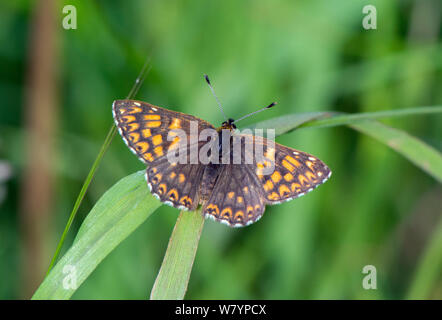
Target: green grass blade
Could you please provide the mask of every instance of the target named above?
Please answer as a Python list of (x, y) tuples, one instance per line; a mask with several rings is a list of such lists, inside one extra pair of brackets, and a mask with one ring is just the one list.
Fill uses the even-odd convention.
[[(148, 193), (142, 172), (138, 172), (123, 179), (115, 185), (99, 200), (83, 223), (72, 246), (62, 259), (56, 264), (34, 295), (33, 299), (68, 299), (103, 259), (161, 204)], [(277, 135), (289, 132), (298, 128), (332, 126), (345, 124), (386, 144), (404, 156), (416, 165), (440, 181), (442, 177), (442, 157), (440, 153), (419, 140), (399, 130), (391, 128), (369, 119), (442, 112), (441, 106), (382, 112), (349, 115), (327, 112), (293, 114), (268, 120), (251, 126), (253, 128), (277, 128)], [(183, 299), (186, 291), (204, 222), (204, 220), (199, 211), (181, 213), (174, 228), (163, 262), (151, 293), (151, 299)], [(67, 277), (65, 266), (75, 266), (76, 288), (64, 289), (63, 284)]]
[(442, 113), (442, 106), (435, 106), (431, 107), (422, 107), (378, 112), (354, 114), (341, 114), (333, 112), (311, 113), (304, 113), (297, 115), (288, 115), (267, 120), (253, 125), (253, 128), (277, 128), (276, 135), (287, 133), (296, 129), (318, 127), (326, 127), (342, 125), (346, 125), (356, 130), (374, 138), (390, 147), (409, 160), (414, 164), (439, 181), (442, 181), (442, 156), (440, 152), (418, 139), (400, 130), (392, 128), (372, 120), (373, 119), (388, 117), (399, 117), (404, 116)]
[[(442, 272), (441, 274), (442, 266), (442, 219), (440, 219), (439, 223), (431, 239), (422, 259), (420, 259), (420, 263), (408, 293), (408, 299), (431, 299), (431, 289), (434, 288), (436, 283), (442, 283)], [(437, 292), (434, 297), (437, 298)]]
[(150, 298), (153, 300), (179, 300), (183, 299), (186, 292), (188, 283), (190, 276), (200, 237), (204, 223), (204, 219), (199, 210), (189, 212), (182, 211), (178, 218), (174, 229), (170, 238), (167, 250), (159, 272), (152, 290)]
[(387, 126), (375, 121), (366, 121), (349, 125), (354, 129), (372, 137), (385, 144), (406, 158), (411, 162), (436, 179), (440, 182), (442, 182), (442, 154), (422, 141), (410, 135), (403, 131), (393, 128)]
[(442, 106), (430, 106), (426, 107), (421, 107), (402, 109), (381, 111), (375, 112), (360, 113), (354, 114), (346, 114), (336, 113), (332, 112), (328, 114), (325, 113), (316, 120), (307, 122), (300, 125), (301, 128), (306, 127), (328, 127), (341, 125), (345, 125), (355, 123), (359, 121), (379, 119), (384, 118), (399, 117), (417, 115), (433, 114), (438, 113), (442, 113)]
[(248, 129), (255, 129), (259, 128), (266, 129), (275, 129), (276, 136), (292, 131), (301, 126), (308, 123), (313, 122), (318, 119), (330, 117), (335, 113), (332, 112), (314, 112), (310, 113), (304, 113), (290, 114), (265, 120), (261, 122), (247, 126)]
[(383, 111), (352, 114), (346, 114), (332, 111), (328, 112), (302, 113), (294, 114), (290, 114), (270, 119), (248, 126), (250, 128), (276, 129), (276, 136), (298, 129), (312, 127), (328, 127), (352, 124), (360, 121), (399, 117), (417, 115), (433, 114), (442, 113), (442, 106), (429, 106), (427, 107), (421, 107)]
[(149, 194), (144, 177), (144, 171), (139, 171), (122, 179), (106, 192), (95, 205), (84, 221), (71, 248), (67, 252), (57, 263), (34, 294), (33, 299), (69, 299), (76, 290), (106, 256), (122, 241), (129, 235), (162, 204)]
[[(247, 127), (251, 129), (258, 128), (276, 128), (276, 136), (304, 127), (325, 127), (341, 125), (348, 125), (354, 129), (369, 135), (386, 144), (436, 178), (440, 178), (441, 163), (442, 158), (438, 152), (419, 140), (399, 130), (388, 127), (370, 119), (404, 116), (442, 112), (442, 106), (426, 107), (398, 110), (347, 115), (334, 112), (323, 112), (292, 114), (267, 120)], [(186, 291), (196, 251), (204, 220), (199, 213), (187, 214), (182, 212), (177, 222), (169, 242), (166, 254), (151, 293), (151, 299), (183, 299)]]
[[(77, 212), (88, 189), (90, 184), (92, 181), (101, 161), (111, 142), (116, 132), (116, 127), (113, 123), (98, 154), (89, 172), (77, 198), (57, 247), (49, 265), (46, 275), (47, 276), (56, 262), (64, 242), (67, 234), (72, 224)], [(144, 64), (140, 73), (130, 91), (126, 99), (130, 99), (134, 98), (143, 83), (145, 78), (149, 72), (151, 67), (149, 66), (150, 60), (150, 56), (148, 56)]]
[(112, 125), (98, 154), (89, 172), (77, 198), (66, 225), (60, 240), (56, 248), (56, 250), (51, 260), (46, 276), (48, 275), (55, 263), (57, 259), (64, 242), (67, 234), (70, 228), (78, 210), (85, 195), (100, 163), (115, 134), (116, 130), (115, 125)]

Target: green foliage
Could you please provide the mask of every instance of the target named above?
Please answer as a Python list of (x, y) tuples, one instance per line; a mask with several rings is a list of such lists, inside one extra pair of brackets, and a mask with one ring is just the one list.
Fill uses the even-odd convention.
[(90, 212), (78, 232), (74, 242), (62, 259), (58, 262), (45, 279), (34, 295), (32, 299), (68, 299), (97, 266), (111, 251), (143, 222), (159, 207), (160, 203), (148, 192), (144, 177), (145, 172), (141, 171), (128, 176), (121, 180), (113, 187), (107, 191)]
[[(49, 264), (76, 200), (112, 122), (111, 105), (113, 100), (126, 97), (147, 56), (152, 56), (152, 68), (136, 99), (197, 116), (217, 125), (224, 120), (203, 78), (204, 73), (209, 75), (228, 116), (237, 118), (273, 101), (279, 102), (276, 107), (239, 123), (240, 130), (249, 124), (280, 117), (276, 129), (288, 133), (278, 137), (277, 142), (315, 155), (330, 166), (334, 174), (328, 182), (307, 196), (278, 206), (268, 207), (263, 218), (252, 226), (237, 230), (209, 221), (204, 224), (185, 299), (372, 299), (441, 298), (442, 284), (440, 269), (440, 158), (442, 124), (440, 113), (422, 114), (440, 107), (442, 99), (442, 50), (437, 1), (370, 1), (378, 10), (378, 30), (365, 30), (361, 27), (363, 2), (354, 1), (236, 1), (122, 1), (102, 2), (73, 0), (57, 2), (54, 35), (59, 48), (52, 65), (58, 72), (54, 113), (54, 152), (50, 174), (54, 183), (49, 206), (38, 222), (48, 230), (39, 240), (42, 245), (39, 250), (29, 251), (25, 233), (39, 231), (23, 225), (23, 184), (26, 179), (25, 164), (36, 160), (35, 154), (29, 154), (27, 145), (28, 83), (33, 55), (31, 43), (36, 31), (34, 13), (37, 2), (5, 1), (0, 6), (0, 84), (0, 162), (6, 161), (13, 168), (11, 177), (0, 182), (0, 272), (3, 276), (0, 288), (0, 299), (29, 298), (22, 288), (28, 286), (35, 291), (40, 283), (39, 296), (67, 298), (71, 294), (56, 291), (47, 279), (63, 280), (61, 265), (82, 242), (87, 233), (78, 233), (83, 221), (121, 178), (145, 168), (116, 136), (97, 170), (59, 251), (61, 258), (43, 283)], [(106, 248), (108, 256), (100, 262), (80, 260), (86, 263), (81, 279), (86, 279), (71, 298), (76, 299), (147, 299), (159, 274), (172, 230), (179, 211), (160, 205), (147, 221), (131, 232), (128, 228), (112, 241), (120, 241), (123, 233), (130, 234), (118, 245)], [(76, 5), (78, 20), (76, 31), (61, 28), (62, 5)], [(378, 269), (378, 290), (362, 289), (362, 268), (370, 263)], [(35, 270), (33, 283), (23, 273), (26, 268)], [(146, 207), (159, 203), (143, 195)], [(28, 191), (38, 200), (42, 197), (40, 189)], [(369, 114), (369, 121), (354, 119)], [(97, 232), (104, 232), (97, 219)], [(145, 211), (131, 223), (142, 220)], [(26, 260), (30, 251), (34, 260)]]
[[(107, 192), (92, 210), (80, 229), (72, 247), (54, 268), (34, 295), (33, 299), (58, 299), (69, 298), (79, 286), (111, 250), (122, 241), (158, 207), (158, 201), (146, 194), (146, 185), (142, 179), (143, 172), (138, 172), (123, 179)], [(320, 126), (346, 124), (355, 129), (373, 137), (392, 148), (426, 171), (437, 179), (441, 179), (442, 155), (417, 139), (397, 130), (368, 119), (373, 118), (373, 114), (357, 115), (346, 119), (339, 115), (332, 116), (332, 113), (295, 114), (275, 119), (270, 119), (253, 127), (279, 128), (278, 134), (291, 131), (303, 125), (315, 126), (315, 122)], [(151, 293), (151, 299), (183, 299), (186, 292), (200, 237), (204, 223), (204, 219), (198, 210), (190, 213), (181, 212), (169, 241), (168, 247), (161, 267)], [(67, 277), (65, 269), (66, 265), (76, 267), (74, 272), (78, 286), (74, 289), (65, 289), (63, 280)], [(402, 110), (382, 114), (391, 117), (405, 115)], [(442, 108), (433, 108), (432, 113), (442, 112)], [(327, 120), (318, 121), (317, 119), (327, 117)], [(419, 114), (418, 110), (407, 114)], [(429, 110), (422, 109), (423, 114)], [(335, 122), (334, 117), (341, 120)], [(417, 289), (413, 289), (413, 297)], [(433, 276), (438, 275), (433, 272)]]

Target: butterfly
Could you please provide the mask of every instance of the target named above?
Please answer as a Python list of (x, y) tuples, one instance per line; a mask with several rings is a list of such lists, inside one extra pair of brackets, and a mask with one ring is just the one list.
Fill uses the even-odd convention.
[[(278, 144), (260, 136), (238, 133), (233, 119), (228, 119), (217, 129), (210, 123), (191, 115), (166, 109), (141, 101), (125, 99), (113, 101), (113, 117), (119, 132), (129, 149), (142, 161), (147, 165), (145, 177), (151, 193), (163, 203), (182, 210), (195, 210), (200, 204), (202, 215), (232, 227), (244, 227), (257, 221), (262, 217), (266, 205), (278, 204), (301, 196), (311, 191), (330, 177), (331, 171), (321, 160), (307, 153)], [(207, 142), (199, 139), (198, 135), (206, 129), (216, 132), (211, 147), (215, 147), (209, 154), (209, 161), (190, 161), (192, 151), (200, 154)], [(262, 157), (247, 159), (247, 147), (252, 144), (262, 149)], [(180, 146), (184, 146), (184, 161), (171, 161), (168, 155), (176, 153)], [(240, 150), (240, 161), (233, 161), (236, 150)], [(229, 143), (234, 138), (240, 148), (235, 150), (235, 144), (225, 144), (227, 139)], [(272, 165), (274, 169), (265, 175), (264, 171)], [(182, 136), (170, 134), (180, 130)], [(221, 161), (222, 156), (229, 161)], [(225, 139), (224, 132), (229, 134)], [(213, 151), (219, 151), (217, 156)]]

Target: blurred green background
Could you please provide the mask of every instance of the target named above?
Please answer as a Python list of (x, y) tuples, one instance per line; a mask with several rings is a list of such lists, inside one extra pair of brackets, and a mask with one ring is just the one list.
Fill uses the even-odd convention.
[[(353, 113), (442, 104), (442, 83), (441, 4), (439, 0), (400, 1), (274, 1), (201, 1), (1, 1), (0, 3), (0, 237), (0, 299), (29, 298), (42, 280), (82, 184), (112, 123), (111, 105), (114, 100), (126, 97), (147, 56), (151, 56), (152, 69), (136, 97), (157, 105), (192, 114), (218, 125), (223, 119), (203, 77), (204, 72), (209, 75), (227, 114), (236, 118), (276, 100), (279, 106), (240, 123), (245, 125), (288, 113), (333, 110)], [(334, 171), (331, 179), (312, 193), (295, 201), (267, 208), (264, 217), (252, 226), (238, 230), (210, 221), (205, 222), (186, 298), (192, 299), (369, 299), (442, 298), (442, 274), (426, 272), (426, 266), (440, 263), (440, 251), (428, 258), (427, 249), (441, 233), (442, 188), (438, 182), (383, 144), (344, 127), (318, 129), (304, 129), (279, 137), (276, 141), (319, 157)], [(74, 299), (144, 299), (148, 297), (165, 252), (179, 210), (163, 206), (104, 260), (74, 295)], [(66, 251), (83, 219), (102, 194), (121, 178), (144, 167), (124, 144), (120, 137), (116, 136), (102, 163), (81, 207), (62, 252)], [(442, 149), (442, 122), (440, 116), (416, 116), (382, 121), (421, 139), (438, 150)], [(377, 30), (364, 30), (362, 8), (369, 3), (377, 8)], [(365, 290), (362, 286), (364, 265), (374, 265), (377, 269), (377, 290)], [(62, 26), (64, 4), (77, 8), (77, 30), (65, 30)]]

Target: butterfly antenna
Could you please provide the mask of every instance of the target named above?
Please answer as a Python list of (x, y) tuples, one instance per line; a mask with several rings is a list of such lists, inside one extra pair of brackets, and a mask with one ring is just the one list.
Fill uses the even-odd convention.
[(234, 121), (234, 123), (235, 123), (255, 114), (265, 110), (271, 108), (277, 104), (277, 102), (273, 102), (267, 106), (263, 108), (248, 114)]
[(150, 62), (151, 58), (151, 56), (147, 57), (145, 62), (140, 73), (137, 78), (126, 99), (133, 99), (136, 95), (145, 79), (151, 68)]
[(227, 121), (227, 118), (225, 114), (221, 104), (213, 88), (209, 79), (208, 75), (205, 74), (204, 77), (216, 100), (226, 121)]

